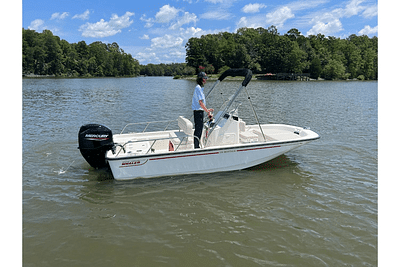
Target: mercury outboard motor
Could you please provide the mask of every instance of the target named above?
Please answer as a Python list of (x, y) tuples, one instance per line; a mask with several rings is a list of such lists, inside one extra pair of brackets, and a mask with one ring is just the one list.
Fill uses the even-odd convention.
[(106, 167), (107, 163), (105, 159), (105, 155), (108, 150), (113, 149), (114, 145), (112, 131), (108, 127), (98, 124), (88, 124), (81, 126), (78, 136), (79, 142), (79, 148), (82, 155), (91, 166), (95, 168), (99, 168)]

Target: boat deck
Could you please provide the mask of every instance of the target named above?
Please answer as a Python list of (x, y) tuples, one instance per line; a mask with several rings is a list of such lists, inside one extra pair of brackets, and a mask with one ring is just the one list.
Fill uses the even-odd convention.
[[(114, 142), (118, 145), (114, 154), (108, 153), (107, 158), (129, 157), (149, 154), (188, 151), (194, 149), (193, 136), (189, 136), (182, 131), (178, 130), (171, 130), (169, 131), (118, 134), (114, 135)], [(206, 148), (230, 146), (228, 147), (253, 144), (272, 143), (290, 141), (299, 139), (303, 139), (308, 136), (310, 131), (297, 127), (285, 125), (277, 125), (270, 124), (266, 125), (262, 125), (262, 133), (258, 125), (250, 125), (245, 127), (244, 131), (239, 132), (238, 142), (234, 142), (234, 139), (225, 138), (222, 142), (210, 146), (206, 146)]]

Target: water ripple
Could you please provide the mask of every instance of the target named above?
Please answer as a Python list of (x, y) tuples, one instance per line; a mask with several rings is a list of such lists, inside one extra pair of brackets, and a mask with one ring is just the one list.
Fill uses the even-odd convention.
[[(99, 122), (119, 131), (125, 123), (141, 121), (162, 116), (166, 119), (174, 119), (179, 115), (191, 116), (190, 103), (195, 82), (149, 77), (128, 79), (63, 79), (23, 80), (23, 238), (24, 265), (131, 266), (377, 266), (377, 83), (321, 82), (300, 83), (288, 82), (250, 82), (248, 89), (262, 123), (284, 123), (310, 127), (321, 135), (320, 139), (267, 163), (242, 171), (200, 175), (189, 175), (120, 182), (113, 180), (110, 171), (93, 169), (80, 157), (76, 137), (81, 124)], [(249, 123), (255, 123), (251, 109), (243, 104), (238, 112)], [(221, 86), (222, 94), (229, 94), (235, 84), (229, 82)], [(165, 102), (174, 103), (176, 108), (165, 114)], [(214, 108), (217, 96), (207, 103)], [(239, 96), (241, 102), (246, 103), (246, 96)], [(150, 102), (148, 92), (152, 93)]]

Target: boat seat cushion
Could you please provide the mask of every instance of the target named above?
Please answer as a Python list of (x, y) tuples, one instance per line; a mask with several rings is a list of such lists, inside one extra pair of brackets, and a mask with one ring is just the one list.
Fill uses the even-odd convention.
[(178, 119), (178, 125), (181, 130), (187, 135), (192, 136), (193, 134), (193, 126), (192, 122), (182, 116), (179, 116)]

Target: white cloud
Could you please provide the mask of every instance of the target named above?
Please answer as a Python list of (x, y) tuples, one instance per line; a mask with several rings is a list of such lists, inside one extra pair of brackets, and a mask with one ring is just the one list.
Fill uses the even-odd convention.
[(313, 9), (320, 5), (325, 4), (328, 2), (330, 2), (330, 0), (308, 0), (306, 1), (302, 0), (298, 0), (300, 1), (292, 2), (291, 1), (290, 5), (291, 10), (299, 11), (300, 10), (309, 9)]
[[(375, 5), (367, 7), (360, 5), (366, 1), (364, 0), (351, 0), (346, 4), (345, 8), (336, 8), (330, 12), (326, 12), (321, 15), (317, 14), (310, 22), (313, 26), (307, 33), (307, 35), (314, 35), (320, 33), (327, 35), (333, 34), (343, 30), (343, 27), (340, 19), (344, 17), (349, 18), (355, 16), (361, 15), (366, 18), (369, 18), (377, 15), (377, 6)], [(364, 28), (362, 31), (366, 30)]]
[(204, 1), (209, 2), (215, 4), (219, 4), (215, 7), (208, 5), (207, 11), (199, 16), (203, 19), (216, 20), (227, 20), (231, 19), (235, 16), (231, 11), (230, 13), (230, 9), (237, 0), (206, 0)]
[(149, 28), (153, 26), (154, 24), (154, 19), (150, 18), (147, 19), (145, 14), (143, 14), (140, 19), (142, 21), (146, 22), (145, 26), (143, 27), (148, 28)]
[(286, 21), (287, 20), (292, 18), (295, 17), (290, 8), (286, 6), (284, 6), (278, 9), (273, 12), (267, 14), (266, 16), (267, 20), (267, 24), (271, 24), (277, 27), (278, 28), (283, 27), (283, 25)]
[(220, 4), (232, 2), (232, 0), (205, 0), (205, 2), (209, 2), (215, 4), (222, 3)]
[(29, 27), (28, 25), (28, 29), (37, 31), (37, 32), (41, 31), (45, 28), (44, 23), (44, 21), (40, 19), (35, 19), (37, 20), (32, 21), (30, 25)]
[(147, 18), (145, 14), (139, 20), (146, 22), (144, 28), (149, 28), (153, 26), (155, 22), (162, 24), (170, 24), (169, 29), (173, 30), (177, 30), (182, 26), (186, 24), (192, 23), (196, 23), (198, 20), (197, 16), (193, 13), (186, 12), (181, 16), (178, 14), (183, 11), (169, 5), (165, 5), (159, 9), (159, 13), (158, 11), (154, 18)]
[(253, 28), (264, 27), (264, 28), (268, 27), (272, 25), (276, 26), (278, 28), (282, 28), (284, 24), (287, 20), (296, 17), (292, 12), (291, 7), (283, 6), (265, 15), (261, 14), (256, 15), (248, 17), (241, 17), (237, 25), (237, 29), (244, 27)]
[(79, 31), (82, 31), (82, 36), (87, 37), (105, 37), (112, 36), (116, 34), (121, 32), (121, 30), (130, 26), (134, 22), (129, 18), (135, 14), (131, 12), (126, 12), (123, 16), (119, 17), (117, 14), (113, 14), (108, 22), (103, 19), (96, 23), (87, 23), (83, 25), (79, 28)]
[(344, 16), (346, 17), (350, 17), (356, 15), (357, 15), (366, 8), (365, 6), (361, 6), (359, 5), (365, 1), (363, 0), (351, 0), (346, 6), (346, 7), (344, 10)]
[(205, 35), (211, 33), (216, 33), (224, 31), (228, 31), (227, 29), (223, 30), (210, 30), (206, 31), (200, 28), (190, 27), (189, 28), (183, 29), (181, 27), (179, 34), (179, 35), (187, 41), (189, 39), (193, 37), (200, 37), (203, 35)]
[(249, 4), (245, 6), (242, 8), (242, 12), (247, 13), (256, 13), (260, 12), (261, 7), (262, 8), (266, 8), (267, 6), (263, 4), (256, 3), (254, 4)]
[(57, 19), (60, 20), (65, 19), (68, 15), (69, 17), (69, 13), (68, 12), (64, 12), (61, 14), (57, 12), (58, 13), (53, 13), (50, 19), (51, 20)]
[(325, 23), (320, 21), (315, 24), (307, 33), (307, 35), (316, 35), (320, 33), (325, 35), (329, 35), (343, 30), (342, 24), (339, 19), (335, 19), (327, 23)]
[(228, 12), (221, 9), (217, 9), (219, 10), (215, 10), (207, 12), (201, 15), (200, 17), (204, 19), (217, 20), (228, 20), (232, 18), (232, 14)]
[(151, 46), (139, 52), (133, 53), (135, 58), (139, 60), (141, 64), (156, 63), (184, 62), (186, 54), (185, 45), (190, 37), (200, 37), (207, 34), (212, 33), (216, 33), (225, 31), (229, 31), (229, 29), (203, 30), (201, 28), (189, 27), (187, 29), (179, 28), (179, 31), (177, 30), (168, 34), (151, 39)]
[(260, 16), (245, 17), (241, 17), (241, 18), (237, 24), (237, 29), (245, 27), (249, 28), (253, 28), (255, 29), (261, 27), (266, 27), (265, 15), (258, 15)]
[(357, 33), (360, 35), (367, 35), (374, 34), (378, 33), (378, 26), (377, 26), (373, 28), (372, 28), (368, 25), (366, 26), (362, 29), (362, 30)]
[(145, 40), (151, 39), (149, 37), (149, 35), (145, 34), (141, 37), (139, 37), (140, 39)]
[(148, 53), (140, 52), (136, 54), (135, 53), (135, 58), (141, 62), (145, 61), (146, 62), (158, 62), (159, 60), (159, 59), (154, 52)]
[(81, 14), (77, 14), (72, 17), (72, 19), (76, 19), (87, 20), (89, 19), (90, 12), (91, 11), (87, 10), (85, 12)]
[(156, 22), (161, 23), (167, 23), (176, 18), (177, 14), (179, 13), (179, 9), (174, 8), (176, 7), (172, 7), (169, 5), (164, 5), (164, 6), (160, 8), (159, 12), (155, 15)]
[(254, 26), (250, 26), (248, 21), (246, 17), (241, 17), (238, 23), (237, 24), (237, 28), (247, 27), (250, 28), (255, 28)]
[(375, 5), (373, 6), (367, 7), (364, 11), (362, 15), (362, 16), (366, 18), (370, 18), (374, 17), (378, 15), (378, 9), (377, 5)]
[(185, 12), (183, 16), (183, 17), (178, 18), (177, 22), (172, 25), (171, 25), (170, 29), (174, 30), (180, 28), (182, 25), (192, 23), (190, 22), (196, 23), (198, 21), (197, 16), (193, 13)]
[(165, 35), (161, 37), (159, 37), (154, 38), (150, 41), (152, 42), (151, 47), (154, 48), (169, 48), (181, 46), (183, 43), (183, 38), (179, 36), (175, 36), (168, 34)]
[(171, 56), (177, 58), (185, 58), (186, 54), (186, 51), (184, 50), (174, 50), (176, 51), (172, 51), (168, 54)]

